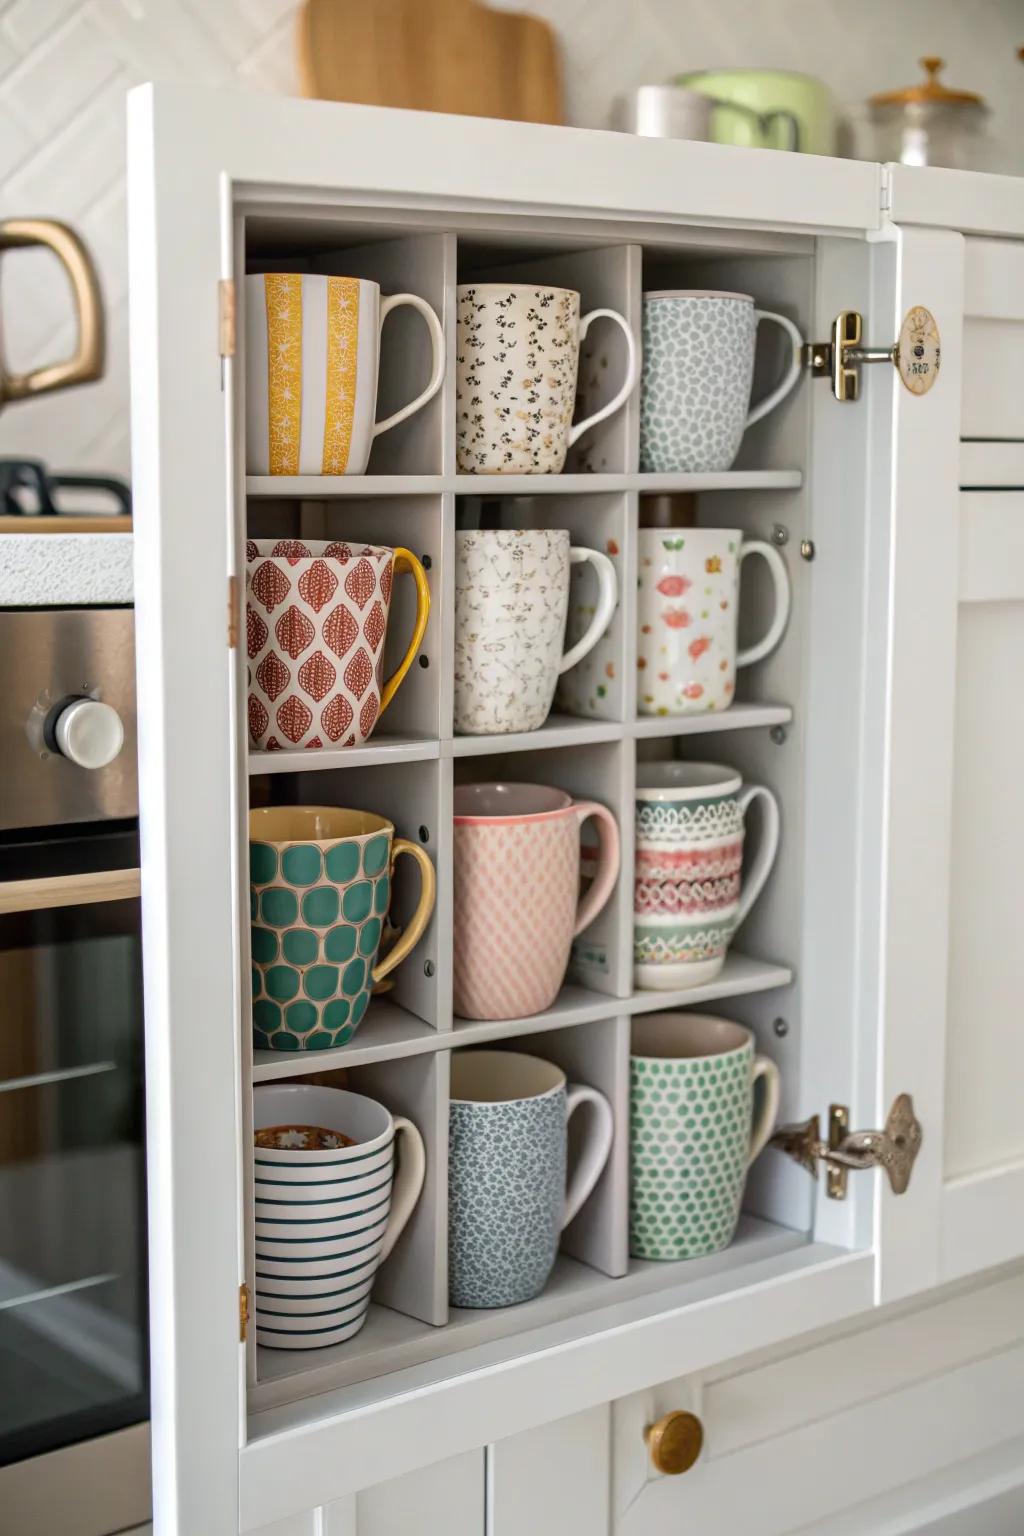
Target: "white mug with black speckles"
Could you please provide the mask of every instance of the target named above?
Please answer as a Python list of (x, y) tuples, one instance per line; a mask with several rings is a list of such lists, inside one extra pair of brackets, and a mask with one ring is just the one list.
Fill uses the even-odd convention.
[[(643, 295), (643, 362), (640, 415), (640, 470), (659, 473), (726, 471), (732, 466), (747, 428), (767, 415), (789, 394), (801, 376), (802, 335), (788, 317), (756, 308), (751, 295), (703, 290), (668, 290)], [(783, 381), (752, 409), (750, 403), (758, 325), (764, 319), (783, 327), (792, 346)]]
[[(465, 474), (537, 474), (561, 472), (569, 449), (582, 434), (617, 411), (635, 388), (638, 376), (638, 347), (625, 317), (613, 310), (599, 307), (580, 317), (581, 295), (575, 290), (518, 283), (469, 283), (457, 288), (457, 386), (456, 425), (458, 470)], [(626, 379), (617, 393), (594, 413), (573, 425), (580, 347), (592, 323), (599, 318), (611, 320), (623, 330), (627, 348)]]

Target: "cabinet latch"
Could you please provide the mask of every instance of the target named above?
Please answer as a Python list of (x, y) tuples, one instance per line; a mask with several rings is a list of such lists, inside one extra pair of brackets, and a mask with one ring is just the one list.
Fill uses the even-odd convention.
[(788, 1154), (817, 1179), (819, 1162), (825, 1162), (828, 1174), (827, 1191), (829, 1198), (840, 1200), (846, 1198), (848, 1171), (880, 1167), (886, 1172), (893, 1193), (898, 1196), (907, 1190), (913, 1166), (922, 1142), (922, 1128), (914, 1113), (912, 1098), (909, 1094), (899, 1094), (893, 1103), (884, 1130), (848, 1131), (849, 1111), (845, 1105), (830, 1105), (828, 1141), (821, 1140), (819, 1118), (816, 1114), (805, 1122), (781, 1127), (771, 1139), (771, 1145)]
[(832, 324), (830, 341), (804, 344), (802, 355), (804, 365), (814, 377), (830, 378), (833, 395), (839, 402), (853, 402), (860, 397), (860, 365), (887, 361), (895, 366), (904, 385), (912, 394), (921, 395), (929, 391), (937, 378), (941, 362), (941, 348), (938, 326), (931, 312), (922, 306), (914, 306), (905, 316), (896, 342), (890, 347), (872, 348), (862, 346), (863, 318), (858, 311), (841, 311)]
[(248, 1287), (244, 1282), (239, 1289), (239, 1338), (242, 1343), (246, 1342), (250, 1317), (250, 1292)]

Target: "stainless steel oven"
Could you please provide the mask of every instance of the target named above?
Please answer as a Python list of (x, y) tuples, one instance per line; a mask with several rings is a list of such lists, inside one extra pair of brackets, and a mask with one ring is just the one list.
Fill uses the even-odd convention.
[(0, 611), (0, 1529), (22, 1536), (59, 1529), (64, 1536), (100, 1536), (148, 1517), (146, 1269), (142, 1011), (133, 626), (131, 607)]

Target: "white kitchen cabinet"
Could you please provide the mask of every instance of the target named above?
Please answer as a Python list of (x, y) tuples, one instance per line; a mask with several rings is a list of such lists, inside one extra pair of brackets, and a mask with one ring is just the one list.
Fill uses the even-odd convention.
[[(941, 174), (929, 223), (929, 178), (892, 178), (881, 166), (558, 129), (145, 87), (130, 103), (133, 422), (151, 1192), (155, 1527), (157, 1535), (334, 1529), (370, 1487), (448, 1465), (478, 1469), (480, 1449), (565, 1419), (582, 1462), (608, 1407), (672, 1376), (692, 1382), (720, 1362), (838, 1324), (1023, 1252), (1012, 1097), (987, 1064), (1011, 1046), (1015, 950), (983, 977), (985, 926), (956, 931), (957, 869), (968, 867), (993, 811), (1012, 819), (1013, 731), (1005, 777), (966, 732), (979, 729), (973, 666), (1019, 637), (1000, 606), (1016, 604), (1014, 506), (984, 502), (999, 552), (965, 538), (959, 450), (970, 239), (1024, 233), (1024, 187), (964, 177), (966, 218)], [(866, 343), (890, 346), (910, 308), (926, 306), (942, 332), (942, 372), (930, 393), (911, 395), (887, 363), (862, 368), (861, 399), (840, 403), (810, 371), (786, 404), (748, 434), (735, 471), (708, 477), (639, 474), (636, 401), (593, 433), (563, 476), (477, 479), (454, 472), (454, 287), (462, 274), (545, 273), (638, 322), (643, 287), (694, 286), (749, 291), (821, 343), (841, 310), (861, 311)], [(736, 1243), (722, 1254), (680, 1265), (636, 1264), (627, 1248), (628, 1060), (631, 1018), (645, 1010), (706, 1003), (747, 1023), (782, 1071), (784, 1118), (795, 1123), (845, 1105), (851, 1127), (881, 1130), (897, 1096), (909, 1095), (924, 1138), (904, 1194), (875, 1170), (852, 1171), (844, 1197), (774, 1149), (755, 1166)], [(239, 1312), (253, 1281), (251, 1122), (253, 1082), (336, 1069), (419, 1124), (428, 1149), (425, 1197), (380, 1278), (365, 1329), (346, 1345), (302, 1353), (258, 1349)], [(250, 793), (376, 808), (423, 842), (439, 870), (438, 908), (423, 941), (349, 1046), (309, 1057), (253, 1051), (250, 1015), (246, 815)], [(245, 655), (237, 640), (246, 536), (343, 531), (429, 554), (433, 607), (425, 654), (378, 733), (362, 748), (314, 753), (250, 753), (243, 716)], [(515, 1309), (464, 1313), (447, 1308), (446, 1151), (450, 1052), (481, 1040), (523, 1041), (606, 1092), (617, 1123), (612, 1158), (542, 1297)], [(450, 348), (443, 389), (426, 411), (381, 440), (363, 477), (245, 477), (243, 271), (270, 267), (348, 272), (419, 293), (439, 311)], [(618, 815), (626, 857), (615, 895), (551, 1011), (522, 1021), (456, 1022), (451, 1009), (451, 786), (498, 772), (601, 798)], [(501, 515), (617, 545), (623, 580), (611, 682), (597, 719), (554, 717), (532, 736), (457, 739), (452, 730), (453, 549), (459, 511), (481, 494), (506, 498)], [(631, 962), (632, 793), (636, 760), (674, 754), (723, 759), (774, 790), (783, 808), (781, 856), (719, 979), (679, 995), (634, 991)], [(723, 716), (662, 720), (636, 717), (635, 586), (639, 494), (693, 489), (700, 520), (775, 539), (788, 563), (794, 607), (785, 639)], [(523, 1488), (495, 1458), (485, 1477), (491, 1532), (511, 1527)], [(950, 1049), (966, 1053), (977, 1007), (985, 1009), (986, 1049), (946, 1070), (947, 992), (961, 1011)], [(1009, 912), (1013, 827), (994, 877)], [(751, 583), (748, 620), (756, 627), (763, 594)]]
[[(767, 1536), (802, 1536), (828, 1528), (849, 1536), (877, 1536), (960, 1528), (1014, 1536), (1024, 1504), (1024, 1348), (1021, 1325), (1024, 1279), (1018, 1275), (926, 1303), (889, 1308), (876, 1320), (839, 1328), (651, 1388), (632, 1396), (497, 1444), (489, 1452), (489, 1489), (507, 1498), (492, 1529), (501, 1534), (506, 1512), (539, 1536), (567, 1529), (567, 1511), (580, 1511), (573, 1530), (619, 1536), (668, 1536), (691, 1529), (712, 1536), (755, 1530)], [(680, 1475), (664, 1475), (653, 1466), (643, 1430), (672, 1411), (696, 1415), (704, 1439), (697, 1462)]]

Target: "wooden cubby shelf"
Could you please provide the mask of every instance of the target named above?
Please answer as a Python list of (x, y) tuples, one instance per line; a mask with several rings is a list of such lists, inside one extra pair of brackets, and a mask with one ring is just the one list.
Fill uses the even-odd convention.
[(783, 491), (800, 489), (803, 477), (800, 469), (771, 469), (763, 470), (732, 470), (715, 473), (564, 473), (557, 475), (460, 475), (370, 474), (330, 477), (309, 475), (283, 476), (247, 475), (246, 495), (255, 498), (320, 500), (347, 497), (416, 495), (453, 491), (458, 495), (493, 496), (636, 492), (640, 493), (768, 490)]
[[(593, 1331), (609, 1313), (645, 1315), (701, 1299), (810, 1246), (810, 1199), (801, 1184), (754, 1176), (736, 1243), (713, 1257), (684, 1264), (636, 1264), (629, 1259), (629, 1065), (632, 1019), (651, 1012), (708, 1007), (748, 1024), (782, 1072), (788, 1105), (799, 1097), (802, 961), (798, 890), (803, 863), (803, 732), (771, 732), (805, 715), (809, 567), (795, 552), (813, 530), (805, 472), (808, 390), (799, 390), (745, 443), (736, 469), (708, 474), (649, 474), (639, 471), (639, 396), (579, 440), (560, 475), (477, 476), (458, 473), (455, 450), (455, 286), (467, 276), (536, 279), (580, 290), (584, 308), (613, 308), (639, 332), (643, 286), (703, 286), (750, 292), (807, 320), (814, 273), (805, 248), (770, 257), (734, 252), (720, 273), (706, 251), (648, 249), (621, 237), (588, 246), (501, 243), (510, 215), (484, 240), (445, 226), (347, 242), (343, 219), (325, 269), (373, 277), (389, 291), (417, 292), (439, 313), (449, 347), (444, 383), (428, 408), (376, 441), (366, 475), (330, 478), (314, 475), (241, 477), (237, 539), (252, 537), (346, 538), (413, 549), (427, 565), (432, 609), (420, 661), (409, 670), (376, 734), (360, 748), (247, 753), (253, 803), (326, 803), (378, 811), (427, 850), (438, 872), (438, 898), (430, 924), (388, 991), (372, 1000), (355, 1039), (336, 1049), (301, 1054), (241, 1048), (246, 1085), (327, 1075), (416, 1122), (426, 1148), (427, 1180), (413, 1217), (377, 1276), (367, 1325), (353, 1339), (322, 1351), (280, 1351), (248, 1345), (247, 1376), (251, 1412), (350, 1386), (384, 1394), (392, 1372), (452, 1374), (455, 1355), (522, 1350), (536, 1330)], [(559, 1260), (542, 1296), (519, 1307), (475, 1313), (448, 1308), (447, 1157), (451, 1052), (483, 1044), (540, 1055), (606, 1096), (615, 1126), (611, 1154), (594, 1191), (562, 1236)], [(497, 778), (548, 784), (610, 808), (619, 826), (623, 863), (607, 907), (577, 942), (564, 984), (549, 1009), (526, 1018), (477, 1021), (453, 1013), (452, 794), (458, 784)], [(617, 569), (618, 602), (582, 697), (567, 689), (540, 730), (497, 736), (457, 735), (454, 730), (455, 531), (479, 526), (568, 529), (571, 544), (608, 553)], [(709, 757), (772, 789), (781, 804), (783, 833), (777, 865), (717, 978), (687, 991), (636, 991), (633, 984), (633, 854), (636, 762), (675, 756)], [(698, 525), (737, 528), (748, 538), (767, 539), (776, 521), (787, 526), (792, 606), (785, 637), (771, 658), (738, 674), (738, 700), (723, 714), (637, 717), (638, 534), (647, 493), (689, 493)], [(381, 391), (393, 405), (409, 398), (425, 360), (384, 337)], [(764, 575), (752, 561), (744, 581), (744, 626), (763, 634), (766, 606)], [(397, 666), (412, 619), (408, 592), (401, 590), (385, 643), (385, 671)], [(418, 886), (400, 862), (395, 878), (394, 922), (408, 922)], [(247, 1034), (248, 927), (242, 926), (242, 1036)], [(610, 375), (619, 371), (618, 341), (600, 342)], [(299, 260), (319, 270), (320, 249)], [(761, 828), (751, 816), (751, 853)]]
[(265, 1050), (253, 1050), (253, 1081), (268, 1081), (301, 1076), (504, 1039), (516, 1039), (613, 1017), (702, 1004), (713, 1000), (786, 987), (793, 981), (793, 970), (784, 965), (756, 959), (731, 951), (719, 976), (700, 987), (671, 991), (635, 991), (621, 999), (578, 985), (566, 983), (550, 1010), (521, 1019), (480, 1021), (454, 1018), (449, 1029), (436, 1029), (387, 998), (372, 1000), (357, 1037), (346, 1046), (314, 1053), (295, 1053)]
[[(316, 1352), (260, 1349), (260, 1382), (251, 1392), (251, 1406), (257, 1410), (283, 1406), (306, 1396), (437, 1361), (437, 1373), (451, 1374), (451, 1355), (488, 1346), (494, 1364), (502, 1357), (501, 1342), (515, 1340), (514, 1352), (564, 1343), (611, 1323), (601, 1313), (614, 1308), (615, 1321), (639, 1321), (656, 1311), (695, 1303), (740, 1283), (751, 1265), (770, 1267), (772, 1261), (813, 1247), (807, 1234), (744, 1214), (731, 1246), (709, 1257), (674, 1263), (630, 1261), (626, 1274), (610, 1278), (586, 1264), (560, 1254), (543, 1295), (514, 1307), (489, 1310), (451, 1309), (447, 1323), (439, 1329), (378, 1304), (371, 1305), (364, 1328), (352, 1341)], [(819, 1260), (826, 1245), (814, 1244)]]

